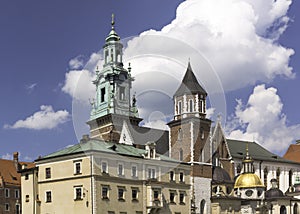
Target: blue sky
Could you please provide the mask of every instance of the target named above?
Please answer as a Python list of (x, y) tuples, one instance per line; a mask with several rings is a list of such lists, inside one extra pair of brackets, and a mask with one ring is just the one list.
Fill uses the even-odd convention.
[[(29, 1), (1, 1), (0, 6), (0, 53), (1, 71), (0, 86), (1, 105), (0, 123), (1, 149), (0, 156), (7, 157), (15, 151), (19, 151), (23, 160), (31, 160), (77, 142), (77, 137), (73, 127), (72, 112), (72, 97), (67, 89), (68, 80), (65, 74), (75, 74), (70, 71), (83, 69), (83, 65), (76, 66), (70, 63), (72, 59), (81, 64), (90, 62), (93, 55), (101, 49), (110, 28), (110, 18), (112, 13), (116, 13), (116, 30), (122, 38), (137, 36), (146, 31), (146, 35), (170, 36), (187, 42), (188, 49), (197, 49), (212, 65), (216, 74), (220, 76), (222, 86), (225, 92), (227, 112), (223, 114), (228, 124), (228, 136), (245, 139), (254, 139), (278, 154), (283, 154), (290, 143), (300, 137), (300, 121), (298, 92), (300, 88), (298, 71), (300, 61), (298, 55), (300, 45), (298, 40), (300, 25), (299, 15), (300, 1), (277, 0), (277, 5), (268, 0), (264, 5), (255, 0), (250, 8), (247, 0), (240, 0), (241, 4), (233, 5), (231, 0), (213, 2), (225, 5), (210, 5), (207, 0), (201, 1), (202, 16), (196, 13), (198, 5), (193, 1), (160, 0), (144, 1), (137, 0), (125, 1), (82, 1), (78, 0), (66, 1), (53, 0), (49, 1), (27, 0)], [(141, 102), (141, 114), (151, 116), (166, 114), (170, 115), (170, 111), (159, 114), (159, 108), (170, 104), (170, 100), (166, 105), (159, 106), (149, 103), (150, 108), (146, 110)], [(137, 70), (161, 62), (157, 60), (153, 63), (150, 59), (143, 64), (137, 60), (134, 64)], [(185, 70), (183, 66), (171, 65), (178, 70), (174, 88)], [(205, 76), (197, 68), (197, 64), (191, 56), (192, 66), (198, 78)], [(127, 56), (142, 55), (134, 51), (133, 45), (127, 49)], [(137, 73), (136, 85), (145, 74)], [(38, 123), (30, 124), (35, 118), (45, 118)], [(201, 80), (209, 89), (213, 83)], [(182, 56), (183, 65), (190, 56)], [(223, 22), (217, 19), (218, 15), (224, 15)], [(247, 21), (235, 23), (237, 17)], [(212, 120), (216, 117), (218, 109), (216, 106)], [(251, 31), (253, 26), (247, 26), (253, 22), (255, 34)], [(271, 55), (274, 59), (269, 62), (265, 63)], [(271, 10), (270, 16), (262, 15)], [(241, 15), (235, 7), (241, 7)], [(253, 52), (261, 54), (253, 58)], [(266, 102), (270, 108), (265, 111)], [(233, 41), (244, 46), (234, 45)], [(160, 70), (154, 66), (150, 69)], [(173, 54), (166, 56), (175, 58)], [(136, 44), (142, 42), (137, 39)], [(165, 85), (159, 89), (164, 90)], [(180, 4), (180, 9), (175, 12)], [(255, 42), (251, 43), (251, 37)], [(241, 74), (236, 72), (243, 70)]]

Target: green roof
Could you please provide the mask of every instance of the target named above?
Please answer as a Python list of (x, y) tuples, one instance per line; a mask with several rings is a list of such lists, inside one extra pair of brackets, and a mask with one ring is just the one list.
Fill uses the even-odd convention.
[(247, 144), (248, 144), (249, 153), (251, 157), (255, 160), (269, 161), (276, 162), (293, 163), (297, 163), (283, 158), (273, 153), (272, 153), (257, 143), (255, 142), (235, 140), (230, 139), (226, 139), (229, 149), (230, 153), (233, 158), (237, 158), (242, 159), (245, 157)]
[[(94, 151), (92, 152), (100, 152), (129, 156), (140, 158), (144, 158), (145, 154), (146, 154), (146, 150), (137, 148), (131, 145), (109, 142), (104, 141), (95, 139), (89, 139), (87, 142), (83, 143), (79, 143), (74, 145), (55, 152), (45, 156), (37, 160), (47, 159), (61, 156), (65, 156), (75, 154)], [(161, 160), (169, 161), (174, 162), (180, 162), (176, 160), (163, 155), (158, 154)]]

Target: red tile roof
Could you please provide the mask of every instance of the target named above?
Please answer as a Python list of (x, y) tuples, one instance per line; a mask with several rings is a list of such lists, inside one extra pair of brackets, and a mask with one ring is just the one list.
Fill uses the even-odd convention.
[(299, 162), (300, 164), (300, 144), (291, 144), (288, 149), (284, 156), (282, 156), (286, 159), (291, 160), (297, 162)]

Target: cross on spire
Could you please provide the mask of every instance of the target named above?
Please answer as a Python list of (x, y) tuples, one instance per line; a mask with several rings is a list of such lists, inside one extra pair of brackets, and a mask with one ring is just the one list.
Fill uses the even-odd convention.
[(114, 14), (112, 12), (112, 20), (111, 21), (112, 29), (114, 29), (115, 20), (114, 19)]

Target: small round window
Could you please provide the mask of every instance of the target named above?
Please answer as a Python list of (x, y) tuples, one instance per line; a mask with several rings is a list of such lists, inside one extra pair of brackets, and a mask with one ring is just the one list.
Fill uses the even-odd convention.
[(250, 197), (251, 195), (252, 197), (253, 191), (252, 190), (248, 190), (245, 192), (246, 196)]

